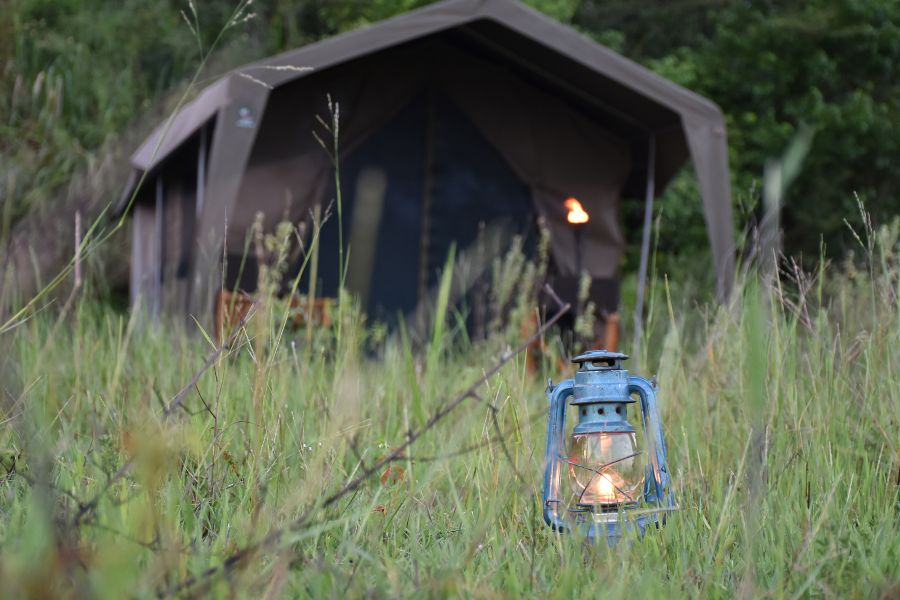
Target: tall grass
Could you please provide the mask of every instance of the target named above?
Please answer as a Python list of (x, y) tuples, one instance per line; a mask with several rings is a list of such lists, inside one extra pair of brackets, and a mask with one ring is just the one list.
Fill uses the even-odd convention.
[[(657, 287), (655, 331), (643, 375), (657, 374), (679, 511), (662, 530), (612, 549), (553, 534), (541, 521), (539, 493), (547, 408), (543, 390), (548, 374), (559, 380), (552, 349), (538, 376), (529, 375), (522, 355), (504, 366), (483, 389), (416, 442), (405, 456), (330, 507), (322, 508), (320, 500), (405, 441), (422, 416), (432, 415), (493, 364), (520, 325), (510, 322), (486, 340), (472, 343), (439, 312), (425, 352), (398, 337), (379, 344), (373, 355), (366, 323), (348, 301), (339, 312), (342, 328), (318, 328), (309, 336), (283, 328), (287, 315), (275, 301), (264, 299), (234, 346), (216, 357), (178, 411), (166, 419), (164, 410), (211, 353), (208, 342), (139, 326), (86, 300), (59, 329), (50, 317), (37, 316), (3, 339), (15, 361), (4, 377), (0, 432), (0, 590), (9, 596), (90, 595), (108, 597), (164, 595), (186, 578), (215, 566), (303, 514), (310, 517), (275, 544), (248, 556), (224, 576), (220, 570), (191, 591), (258, 596), (571, 596), (644, 597), (654, 594), (707, 597), (810, 596), (865, 597), (896, 594), (900, 583), (900, 415), (897, 380), (900, 359), (897, 226), (860, 233), (866, 268), (825, 266), (810, 275), (789, 268), (770, 290), (745, 277), (732, 305), (691, 313), (691, 305)], [(109, 481), (129, 460), (134, 467), (107, 488)], [(94, 497), (98, 504), (76, 523), (74, 518)]]

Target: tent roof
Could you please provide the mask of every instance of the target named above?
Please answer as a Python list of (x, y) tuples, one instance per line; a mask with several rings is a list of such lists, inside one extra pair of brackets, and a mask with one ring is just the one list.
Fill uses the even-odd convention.
[(590, 40), (577, 32), (514, 0), (445, 0), (424, 8), (240, 67), (206, 88), (172, 118), (160, 124), (131, 157), (132, 166), (144, 172), (153, 169), (234, 98), (236, 87), (246, 93), (247, 85), (235, 86), (234, 78), (256, 83), (263, 93), (313, 72), (333, 67), (360, 57), (433, 34), (461, 28), (468, 37), (545, 78), (551, 79), (625, 127), (648, 132), (678, 127), (678, 119), (707, 122), (724, 131), (722, 112), (713, 102), (653, 73), (649, 70)]

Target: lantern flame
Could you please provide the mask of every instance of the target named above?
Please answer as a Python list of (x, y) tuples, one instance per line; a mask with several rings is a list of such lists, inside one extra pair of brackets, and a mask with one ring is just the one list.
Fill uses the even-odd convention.
[(576, 198), (571, 197), (565, 200), (564, 204), (568, 211), (567, 216), (567, 221), (572, 224), (583, 224), (588, 222), (590, 217), (581, 204)]
[(614, 470), (609, 470), (594, 477), (585, 496), (591, 495), (594, 500), (604, 504), (611, 504), (623, 500), (624, 494), (620, 491), (627, 485), (623, 478)]

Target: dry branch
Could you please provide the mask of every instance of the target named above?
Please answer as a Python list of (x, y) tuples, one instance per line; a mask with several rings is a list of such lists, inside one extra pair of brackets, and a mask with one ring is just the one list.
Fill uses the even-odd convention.
[[(226, 574), (233, 571), (259, 552), (279, 545), (285, 534), (298, 532), (303, 530), (316, 509), (323, 509), (329, 507), (356, 490), (373, 475), (379, 472), (390, 463), (406, 460), (406, 450), (423, 435), (433, 428), (469, 398), (480, 399), (476, 391), (513, 358), (525, 350), (571, 309), (570, 304), (566, 303), (561, 305), (556, 313), (540, 327), (529, 338), (513, 351), (504, 353), (495, 364), (465, 390), (434, 413), (425, 424), (418, 429), (407, 432), (406, 441), (395, 449), (387, 456), (368, 466), (363, 466), (359, 475), (323, 501), (318, 505), (310, 507), (306, 512), (286, 526), (273, 530), (261, 539), (231, 554), (220, 564), (209, 568), (196, 575), (189, 576), (173, 586), (160, 592), (160, 596), (173, 595), (188, 592), (198, 585), (207, 585), (210, 579), (218, 574)], [(552, 290), (545, 286), (552, 297), (556, 297)]]
[[(251, 317), (255, 314), (255, 310), (251, 309), (232, 330), (227, 339), (214, 350), (207, 358), (204, 363), (192, 376), (190, 380), (175, 396), (169, 405), (164, 409), (163, 416), (164, 420), (169, 418), (183, 403), (191, 391), (195, 389), (199, 380), (212, 366), (225, 351), (230, 348)], [(79, 509), (72, 520), (71, 524), (72, 528), (78, 527), (88, 515), (95, 510), (103, 496), (110, 490), (112, 486), (128, 474), (134, 465), (135, 458), (131, 457), (109, 478), (103, 488), (88, 501), (84, 503), (79, 503)]]

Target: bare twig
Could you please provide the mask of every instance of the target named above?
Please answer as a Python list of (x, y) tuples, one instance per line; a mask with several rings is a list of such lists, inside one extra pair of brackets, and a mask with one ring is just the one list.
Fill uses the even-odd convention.
[(72, 500), (75, 504), (80, 506), (80, 501), (72, 492), (59, 487), (47, 481), (39, 481), (18, 469), (17, 458), (15, 455), (9, 468), (5, 468), (7, 476), (17, 476), (21, 478), (32, 487), (44, 486)]
[[(216, 361), (233, 343), (251, 317), (256, 313), (252, 307), (248, 312), (234, 328), (226, 340), (209, 355), (203, 365), (193, 375), (191, 379), (176, 395), (168, 406), (164, 409), (163, 418), (167, 419), (181, 406), (188, 395), (197, 385), (203, 374), (210, 369)], [(135, 459), (132, 455), (109, 479), (104, 486), (88, 501), (84, 503), (79, 503), (79, 509), (73, 518), (71, 524), (73, 528), (78, 527), (88, 515), (95, 510), (103, 496), (119, 481), (129, 473), (134, 465)]]
[(196, 575), (189, 576), (174, 586), (160, 592), (160, 596), (172, 595), (184, 592), (207, 582), (216, 575), (230, 573), (259, 552), (279, 545), (286, 534), (302, 531), (317, 508), (321, 509), (328, 508), (349, 494), (354, 492), (373, 475), (389, 464), (406, 458), (406, 450), (421, 437), (431, 430), (452, 412), (470, 398), (478, 399), (477, 390), (513, 358), (526, 349), (560, 319), (572, 307), (566, 303), (561, 305), (558, 311), (531, 336), (515, 350), (502, 354), (497, 362), (460, 394), (437, 410), (420, 429), (407, 431), (406, 440), (385, 457), (362, 469), (359, 475), (322, 501), (319, 505), (311, 507), (299, 517), (284, 527), (273, 530), (261, 539), (231, 554), (220, 564), (209, 568)]
[(83, 250), (83, 242), (81, 230), (81, 215), (80, 211), (76, 211), (75, 220), (74, 271), (74, 279), (72, 288), (48, 336), (45, 344), (40, 354), (43, 355), (45, 350), (56, 338), (56, 334), (59, 328), (72, 308), (82, 285), (81, 259)]
[(497, 433), (497, 439), (500, 444), (505, 457), (517, 479), (523, 481), (523, 477), (516, 467), (514, 461), (506, 443), (506, 436), (504, 436), (497, 417), (499, 410), (493, 403), (488, 402), (475, 392), (472, 397), (486, 405), (490, 411), (493, 427)]
[(249, 310), (248, 312), (234, 328), (226, 340), (210, 354), (200, 369), (195, 372), (188, 384), (181, 389), (164, 412), (164, 417), (168, 418), (174, 411), (178, 409), (190, 393), (197, 385), (203, 374), (211, 368), (221, 355), (225, 351), (230, 348), (241, 332), (243, 331), (246, 324), (255, 313), (255, 307)]
[(84, 503), (79, 503), (79, 510), (73, 518), (71, 524), (72, 529), (78, 527), (83, 521), (97, 506), (102, 498), (114, 484), (123, 478), (130, 470), (134, 463), (134, 459), (132, 456), (109, 478), (103, 488), (88, 501)]
[(75, 218), (75, 245), (74, 268), (74, 287), (76, 290), (81, 287), (82, 283), (81, 260), (82, 247), (81, 230), (81, 215), (80, 211), (76, 211)]

